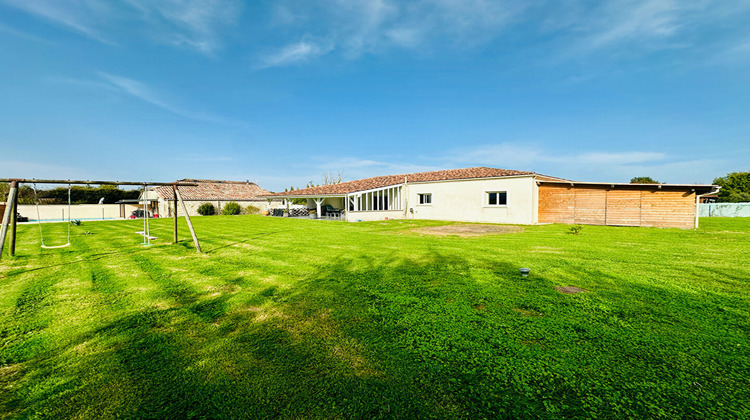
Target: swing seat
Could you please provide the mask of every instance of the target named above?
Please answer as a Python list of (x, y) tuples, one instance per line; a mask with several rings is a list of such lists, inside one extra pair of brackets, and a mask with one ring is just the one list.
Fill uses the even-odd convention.
[(135, 233), (145, 237), (143, 238), (146, 238), (151, 240), (158, 239), (158, 237), (146, 235), (145, 232), (141, 231), (140, 231), (135, 232)]
[(71, 245), (68, 241), (68, 243), (62, 245), (52, 246), (45, 245), (41, 245), (41, 248), (46, 249), (53, 249), (64, 248), (69, 246)]

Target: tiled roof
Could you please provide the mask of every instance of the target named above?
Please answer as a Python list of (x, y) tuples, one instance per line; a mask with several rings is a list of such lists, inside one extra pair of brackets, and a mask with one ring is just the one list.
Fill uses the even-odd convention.
[[(186, 182), (197, 183), (197, 186), (180, 186), (179, 190), (184, 200), (192, 201), (205, 200), (235, 200), (242, 201), (259, 199), (259, 196), (268, 195), (272, 193), (251, 182), (226, 181), (214, 180), (183, 179), (177, 182)], [(152, 189), (163, 199), (173, 200), (173, 192), (171, 186), (160, 186)]]
[(466, 179), (489, 178), (525, 175), (534, 175), (534, 172), (511, 170), (483, 167), (435, 171), (408, 174), (381, 176), (346, 182), (337, 184), (320, 186), (273, 194), (270, 196), (329, 195), (338, 195), (401, 184), (406, 180), (410, 182), (423, 182)]

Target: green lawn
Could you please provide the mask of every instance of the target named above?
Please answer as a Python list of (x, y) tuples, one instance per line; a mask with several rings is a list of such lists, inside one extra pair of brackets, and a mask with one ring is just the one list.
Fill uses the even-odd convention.
[[(17, 256), (0, 261), (0, 418), (568, 418), (750, 418), (750, 219), (703, 219), (701, 230), (585, 226), (577, 236), (565, 225), (529, 226), (521, 233), (470, 238), (422, 236), (411, 232), (412, 228), (445, 223), (401, 221), (346, 223), (247, 216), (218, 216), (193, 218), (205, 254), (197, 254), (182, 223), (180, 244), (170, 246), (172, 220), (154, 220), (155, 247), (140, 247), (139, 221), (88, 222), (72, 228), (72, 247), (41, 251), (37, 225), (20, 226)], [(65, 224), (45, 225), (45, 243), (65, 242)], [(589, 291), (577, 294), (560, 294), (554, 287), (574, 285)], [(518, 267), (532, 268), (528, 279), (518, 275)]]

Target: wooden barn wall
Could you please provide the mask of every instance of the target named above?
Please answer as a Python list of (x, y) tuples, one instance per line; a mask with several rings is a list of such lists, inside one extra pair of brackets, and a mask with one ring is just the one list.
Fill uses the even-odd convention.
[(695, 194), (689, 191), (642, 191), (642, 215), (641, 226), (669, 227), (684, 228), (695, 228)]
[(543, 185), (538, 187), (538, 198), (539, 202), (538, 209), (538, 221), (541, 223), (560, 223), (571, 224), (575, 223), (575, 196), (572, 187), (559, 184)]
[(611, 189), (604, 186), (573, 186), (562, 184), (541, 184), (539, 190), (538, 222), (543, 223), (589, 224), (598, 225), (694, 228), (695, 194), (689, 191)]
[(632, 226), (641, 226), (642, 210), (642, 190), (610, 190), (606, 192), (607, 206), (606, 225)]

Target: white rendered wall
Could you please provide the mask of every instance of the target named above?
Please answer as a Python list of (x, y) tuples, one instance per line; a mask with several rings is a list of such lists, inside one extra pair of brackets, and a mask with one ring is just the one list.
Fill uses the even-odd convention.
[[(81, 204), (79, 205), (70, 205), (70, 219), (117, 219), (121, 218), (120, 209), (120, 205), (116, 204)], [(39, 205), (39, 218), (42, 220), (49, 220), (68, 219), (68, 204), (60, 204), (58, 205)], [(22, 216), (27, 217), (31, 220), (37, 220), (37, 210), (36, 205), (22, 205), (18, 204), (18, 211)], [(133, 205), (124, 205), (125, 209), (125, 218), (129, 217), (132, 212), (139, 207)]]
[(360, 221), (377, 221), (389, 219), (404, 219), (404, 212), (400, 210), (387, 210), (385, 211), (359, 211), (355, 212), (351, 211), (346, 213), (346, 220), (351, 222)]
[[(259, 208), (261, 212), (269, 210), (269, 205), (267, 200), (255, 200), (251, 201), (233, 200), (204, 200), (200, 201), (184, 201), (186, 207), (190, 216), (198, 216), (197, 209), (204, 203), (210, 203), (215, 207), (217, 214), (221, 214), (221, 210), (228, 202), (234, 202), (240, 205), (243, 209), (246, 207), (251, 205)], [(171, 217), (173, 211), (172, 207), (173, 205), (171, 200), (160, 200), (158, 206), (158, 213), (160, 217)], [(178, 215), (182, 217), (182, 208), (178, 203)], [(272, 206), (276, 208), (280, 206)], [(279, 204), (274, 202), (273, 204)]]
[[(536, 195), (537, 187), (533, 177), (526, 177), (449, 181), (443, 181), (431, 183), (418, 183), (408, 184), (405, 195), (408, 199), (406, 208), (407, 218), (455, 221), (494, 223), (525, 224), (534, 224), (537, 220), (537, 203)], [(507, 206), (491, 206), (487, 204), (486, 191), (507, 191)], [(420, 193), (432, 193), (432, 204), (418, 204), (418, 197)]]

